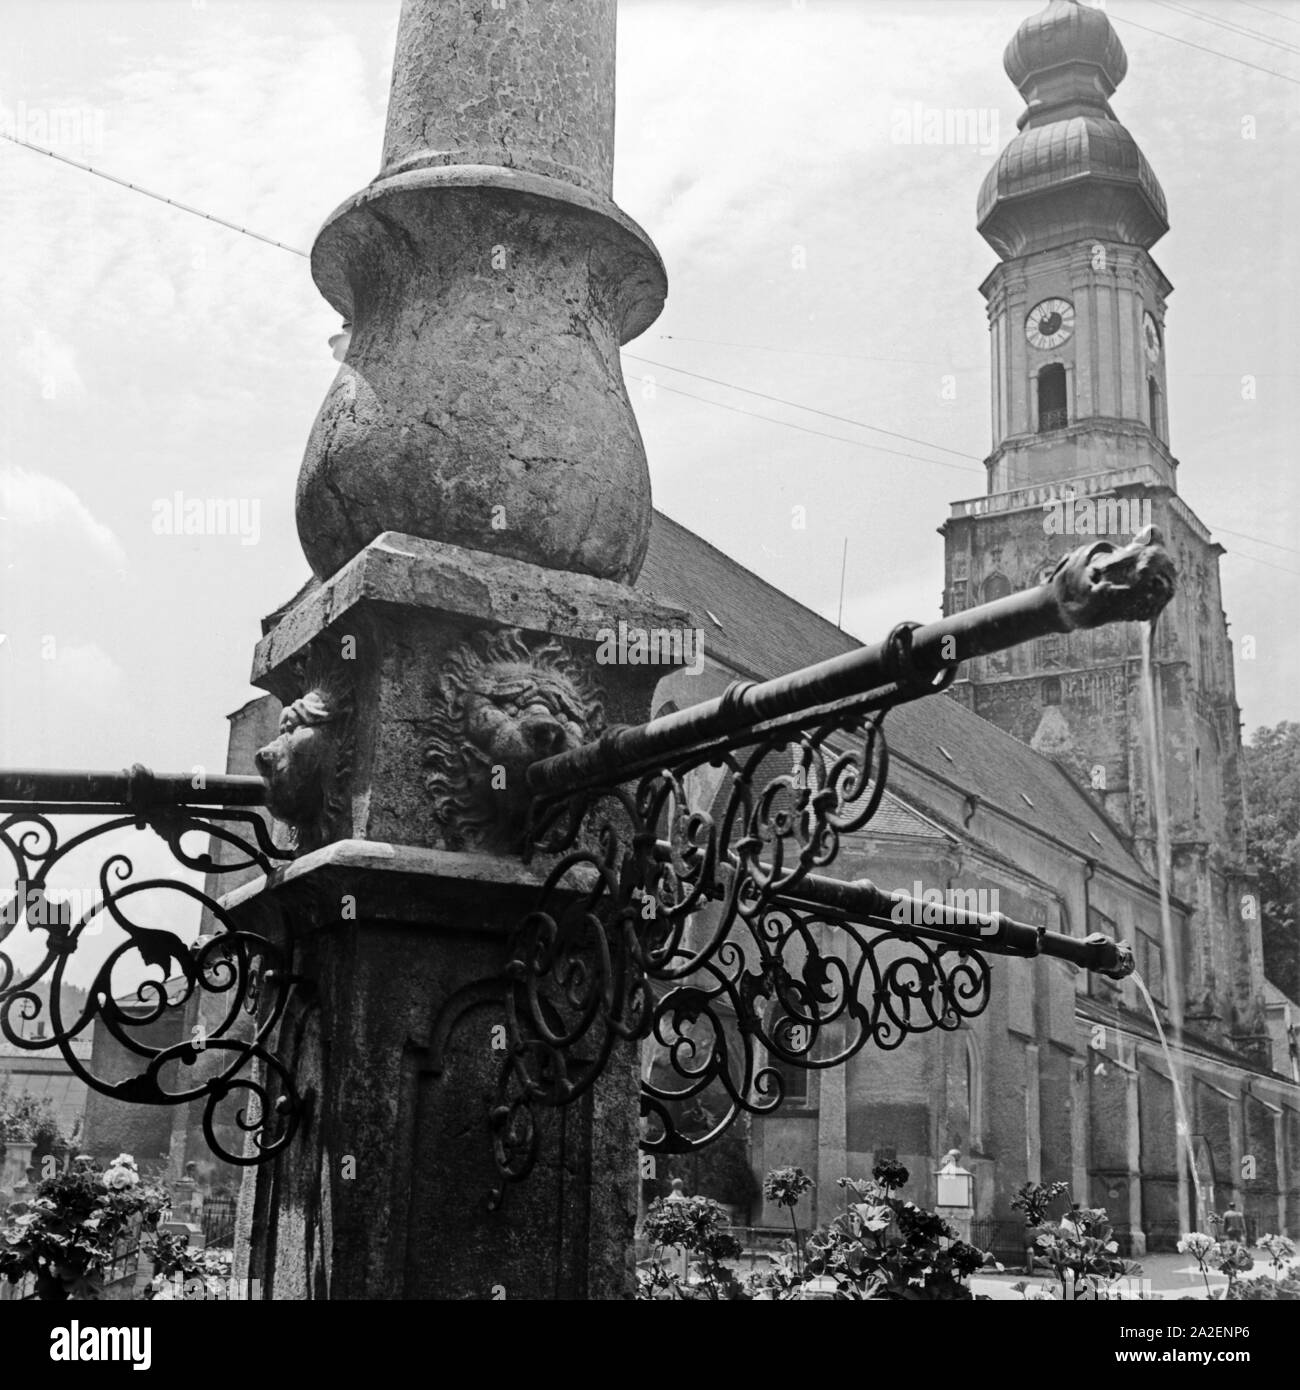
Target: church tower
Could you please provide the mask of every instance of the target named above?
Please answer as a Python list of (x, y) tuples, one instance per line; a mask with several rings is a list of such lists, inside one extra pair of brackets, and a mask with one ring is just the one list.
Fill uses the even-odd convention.
[[(1189, 940), (1175, 944), (1188, 1026), (1253, 1052), (1261, 1046), (1262, 956), (1245, 873), (1239, 729), (1230, 640), (1221, 602), (1217, 542), (1177, 493), (1177, 460), (1171, 452), (1166, 382), (1166, 302), (1173, 289), (1150, 253), (1168, 227), (1165, 196), (1148, 162), (1109, 104), (1128, 67), (1124, 48), (1104, 11), (1068, 0), (1053, 1), (1022, 24), (1005, 51), (1003, 66), (1027, 103), (1015, 136), (997, 158), (978, 195), (977, 226), (1000, 260), (983, 284), (991, 341), (992, 449), (986, 460), (987, 495), (954, 503), (945, 526), (945, 614), (1039, 583), (1065, 553), (1095, 536), (1122, 545), (1147, 523), (1160, 527), (1179, 571), (1178, 594), (1158, 623), (1155, 663), (1176, 896), (1195, 908)], [(1141, 630), (1128, 625), (1041, 639), (1004, 654), (972, 662), (952, 693), (975, 711), (1059, 762), (1108, 813), (1154, 872), (1156, 831), (1143, 743)]]

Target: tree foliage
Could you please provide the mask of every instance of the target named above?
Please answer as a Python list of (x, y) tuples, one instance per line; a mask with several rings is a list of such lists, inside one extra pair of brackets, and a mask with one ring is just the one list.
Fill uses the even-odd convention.
[(1246, 831), (1248, 864), (1259, 876), (1261, 924), (1266, 975), (1291, 998), (1300, 1000), (1300, 926), (1297, 909), (1300, 898), (1300, 723), (1284, 722), (1274, 727), (1258, 729), (1242, 753), (1247, 809)]

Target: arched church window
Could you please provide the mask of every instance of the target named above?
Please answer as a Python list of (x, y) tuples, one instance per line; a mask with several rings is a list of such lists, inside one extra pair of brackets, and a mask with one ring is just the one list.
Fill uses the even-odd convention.
[(1011, 584), (1007, 577), (999, 573), (994, 573), (985, 580), (982, 587), (982, 598), (985, 603), (1008, 596), (1011, 592)]
[(1046, 677), (1042, 683), (1042, 700), (1044, 705), (1060, 705), (1062, 696), (1060, 679), (1056, 677)]
[(1038, 431), (1043, 432), (1064, 428), (1068, 423), (1067, 383), (1065, 368), (1061, 363), (1047, 365), (1040, 370), (1037, 380), (1038, 402)]

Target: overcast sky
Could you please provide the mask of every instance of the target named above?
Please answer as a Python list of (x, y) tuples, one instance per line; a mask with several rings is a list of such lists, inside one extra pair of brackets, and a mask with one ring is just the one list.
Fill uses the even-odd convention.
[[(975, 193), (996, 151), (1011, 138), (1023, 103), (1001, 69), (1001, 51), (1019, 23), (1041, 6), (1016, 0), (622, 0), (615, 197), (655, 238), (670, 271), (665, 314), (628, 352), (627, 368), (659, 507), (824, 615), (836, 616), (843, 537), (850, 538), (844, 627), (867, 640), (901, 620), (937, 617), (942, 578), (941, 524), (952, 500), (981, 493), (989, 433), (987, 325), (978, 286), (995, 259), (974, 228)], [(0, 142), (0, 333), (7, 385), (0, 441), (0, 765), (223, 767), (227, 714), (255, 694), (246, 681), (259, 621), (307, 576), (292, 517), (295, 480), (309, 428), (335, 370), (327, 339), (338, 328), (303, 259)], [(1300, 6), (1200, 0), (1194, 9), (1275, 38), (1283, 49), (1147, 0), (1110, 4), (1131, 63), (1112, 105), (1143, 147), (1167, 193), (1172, 229), (1154, 253), (1176, 288), (1168, 310), (1169, 418), (1183, 496), (1222, 540), (1225, 602), (1234, 637), (1256, 636), (1256, 657), (1236, 668), (1246, 727), (1300, 717), (1295, 613), (1300, 602), (1300, 540), (1297, 536), (1297, 225), (1300, 221)], [(220, 0), (5, 0), (0, 6), (0, 114), (33, 140), (43, 129), (70, 156), (303, 249), (331, 208), (377, 173), (398, 0), (224, 2)], [(176, 493), (259, 503), (257, 539), (154, 535), (154, 502)], [(903, 144), (890, 137), (913, 106), (982, 112), (985, 140), (963, 144)], [(741, 386), (927, 442), (912, 444), (741, 392)], [(1241, 57), (1291, 79), (1264, 74), (1136, 26)], [(807, 530), (790, 527), (795, 504), (807, 507)]]

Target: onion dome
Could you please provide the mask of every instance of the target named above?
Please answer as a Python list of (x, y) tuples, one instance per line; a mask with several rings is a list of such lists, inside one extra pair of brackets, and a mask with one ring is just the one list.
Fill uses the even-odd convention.
[(1022, 92), (1030, 79), (1066, 64), (1091, 66), (1105, 82), (1107, 97), (1119, 85), (1127, 72), (1127, 57), (1118, 36), (1103, 10), (1082, 5), (1072, 0), (1053, 0), (1044, 11), (1024, 21), (1004, 52), (1004, 67), (1011, 80)]
[(1004, 260), (1088, 237), (1150, 248), (1168, 229), (1166, 201), (1159, 183), (1133, 137), (1117, 120), (1107, 101), (1128, 70), (1124, 49), (1105, 12), (1069, 0), (1052, 0), (1045, 10), (1024, 21), (1005, 51), (1004, 66), (1028, 104), (1018, 123), (1019, 133), (1001, 153), (980, 189), (976, 215), (980, 232)]

